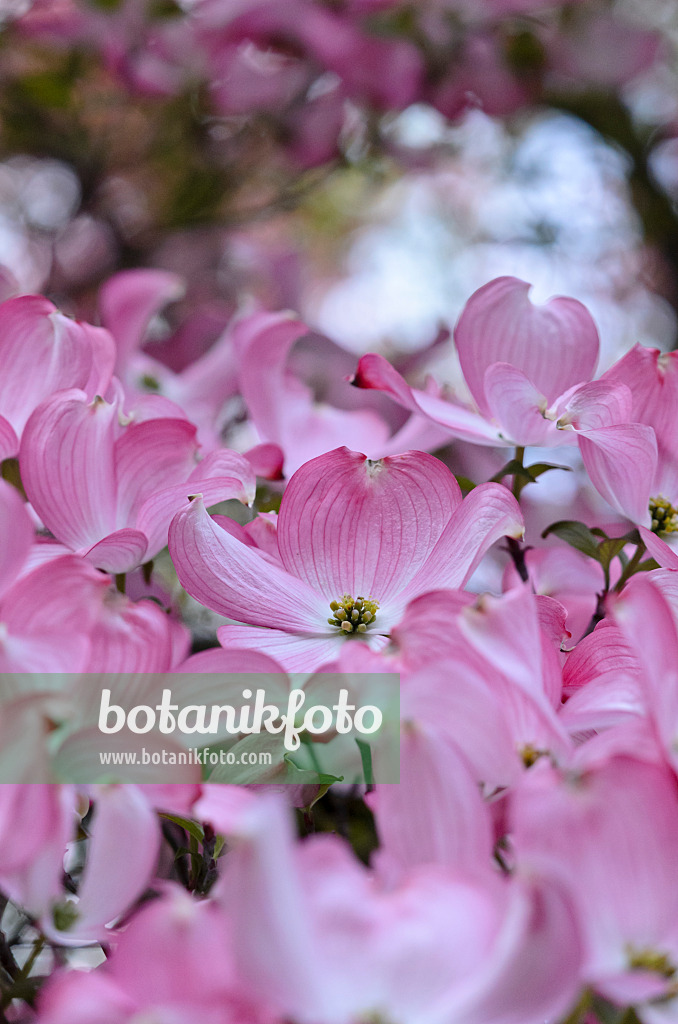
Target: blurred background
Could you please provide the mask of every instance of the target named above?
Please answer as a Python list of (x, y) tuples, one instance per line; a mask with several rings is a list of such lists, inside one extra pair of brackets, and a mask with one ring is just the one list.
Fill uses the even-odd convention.
[[(148, 342), (157, 357), (178, 371), (211, 346), (237, 309), (291, 308), (354, 355), (375, 349), (403, 361), (430, 346), (442, 325), (452, 326), (470, 292), (496, 275), (511, 274), (533, 282), (535, 300), (563, 292), (587, 303), (601, 328), (601, 370), (637, 341), (667, 349), (675, 347), (678, 304), (678, 4), (673, 0), (576, 0), (565, 4), (523, 0), (0, 0), (0, 292), (43, 292), (68, 312), (96, 320), (98, 287), (116, 270), (146, 266), (174, 270), (186, 279), (186, 296), (154, 321)], [(426, 353), (425, 371), (459, 385), (453, 347), (440, 344)]]

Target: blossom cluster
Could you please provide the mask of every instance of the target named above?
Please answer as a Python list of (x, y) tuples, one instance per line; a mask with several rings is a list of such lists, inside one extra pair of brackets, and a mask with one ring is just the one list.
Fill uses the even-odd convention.
[(661, 35), (638, 20), (603, 3), (558, 4), (550, 0), (430, 0), (416, 5), (397, 0), (342, 0), (325, 3), (313, 0), (242, 0), (168, 0), (158, 3), (141, 0), (34, 0), (17, 23), (21, 37), (68, 46), (78, 45), (99, 54), (114, 77), (134, 95), (174, 96), (202, 81), (206, 84), (214, 114), (227, 119), (260, 118), (260, 127), (273, 124), (276, 141), (296, 163), (309, 168), (335, 158), (342, 146), (342, 137), (360, 109), (372, 112), (401, 111), (414, 102), (429, 103), (448, 118), (457, 118), (470, 107), (479, 106), (490, 115), (506, 116), (535, 103), (545, 93), (567, 91), (575, 81), (597, 89), (618, 88), (655, 63), (661, 51)]
[[(597, 326), (583, 304), (562, 296), (537, 307), (523, 280), (496, 278), (469, 298), (453, 335), (467, 392), (459, 395), (431, 378), (419, 389), (380, 354), (367, 355), (347, 374), (347, 354), (290, 314), (255, 311), (237, 317), (209, 353), (175, 373), (143, 347), (150, 321), (179, 291), (175, 276), (143, 269), (115, 274), (99, 293), (99, 326), (71, 319), (41, 296), (17, 295), (0, 304), (0, 669), (2, 673), (0, 767), (11, 763), (22, 781), (0, 788), (0, 888), (26, 942), (3, 942), (0, 973), (5, 1018), (52, 1024), (119, 1024), (145, 1021), (284, 1024), (420, 1023), (521, 1024), (638, 1019), (653, 1024), (678, 1017), (678, 555), (671, 546), (678, 529), (678, 356), (636, 346), (599, 378)], [(35, 751), (51, 727), (48, 713), (36, 719), (34, 679), (58, 673), (213, 673), (234, 671), (272, 673), (400, 673), (401, 782), (353, 787), (305, 774), (296, 784), (228, 785), (197, 772), (187, 784), (36, 783)], [(540, 495), (559, 478), (571, 483), (567, 505), (543, 528)]]

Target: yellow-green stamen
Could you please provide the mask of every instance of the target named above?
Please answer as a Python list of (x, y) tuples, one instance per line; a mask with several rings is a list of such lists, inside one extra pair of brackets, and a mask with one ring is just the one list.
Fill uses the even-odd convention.
[(652, 518), (651, 529), (653, 533), (660, 534), (665, 534), (678, 532), (678, 511), (667, 499), (660, 495), (655, 498), (651, 498), (649, 504), (649, 510)]
[(667, 954), (658, 952), (651, 949), (634, 949), (630, 946), (627, 950), (628, 961), (628, 965), (630, 969), (651, 971), (667, 979), (671, 979), (677, 974), (677, 969), (673, 964)]
[(330, 603), (330, 608), (335, 616), (327, 620), (330, 625), (335, 626), (348, 635), (354, 633), (365, 633), (369, 625), (374, 622), (379, 606), (378, 601), (360, 596), (354, 599), (350, 594), (344, 594), (341, 598)]

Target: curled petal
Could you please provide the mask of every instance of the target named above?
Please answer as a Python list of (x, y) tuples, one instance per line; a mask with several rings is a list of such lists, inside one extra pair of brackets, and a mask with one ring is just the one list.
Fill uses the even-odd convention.
[(44, 402), (30, 418), (23, 435), (20, 456), (22, 480), (29, 500), (44, 523), (57, 539), (76, 550), (90, 547), (117, 529), (114, 457), (114, 443), (119, 430), (118, 408), (99, 399), (89, 404), (83, 391), (70, 390), (60, 392)]
[(532, 384), (551, 402), (573, 385), (591, 379), (598, 359), (599, 339), (595, 323), (585, 307), (575, 299), (560, 297), (551, 299), (543, 306), (535, 306), (529, 298), (530, 284), (512, 277), (502, 277), (489, 282), (473, 294), (466, 304), (455, 330), (455, 340), (464, 376), (472, 394), (481, 411), (488, 415), (491, 408), (484, 384), (486, 370), (493, 364), (499, 362), (509, 363), (523, 372)]
[(145, 501), (138, 513), (136, 525), (148, 537), (147, 559), (155, 556), (167, 543), (169, 525), (173, 516), (184, 507), (189, 499), (197, 493), (201, 494), (205, 505), (208, 507), (224, 500), (235, 499), (250, 505), (256, 493), (256, 479), (253, 468), (246, 457), (225, 449), (213, 453), (197, 465), (185, 483), (179, 483), (155, 492)]
[(144, 532), (128, 528), (124, 528), (110, 534), (82, 553), (96, 567), (107, 572), (118, 574), (128, 572), (137, 567), (143, 562), (148, 546), (148, 540)]
[(99, 305), (102, 321), (114, 337), (117, 350), (116, 372), (120, 372), (129, 358), (141, 345), (150, 320), (168, 303), (181, 297), (184, 290), (182, 279), (173, 273), (154, 269), (139, 269), (119, 272), (106, 281), (99, 292)]
[(305, 583), (260, 556), (256, 550), (243, 544), (213, 522), (206, 512), (202, 497), (198, 496), (172, 520), (169, 533), (170, 552), (181, 583), (196, 600), (230, 618), (257, 625), (282, 628), (294, 632), (327, 634), (331, 628), (327, 624), (326, 601)]
[(657, 446), (654, 430), (646, 425), (631, 423), (579, 431), (579, 446), (584, 464), (591, 480), (598, 491), (616, 511), (636, 523), (644, 525), (650, 521), (648, 509), (657, 462)]
[(597, 380), (573, 389), (556, 404), (555, 414), (561, 424), (572, 424), (576, 430), (587, 430), (610, 426), (614, 424), (627, 423), (635, 419), (632, 412), (632, 396), (628, 387), (620, 383), (615, 384), (604, 380)]
[(495, 542), (503, 536), (520, 537), (524, 531), (524, 520), (518, 503), (508, 489), (498, 484), (489, 483), (480, 485), (469, 493), (454, 513), (428, 558), (397, 599), (402, 605), (428, 590), (460, 588), (464, 586), (484, 555)]
[(115, 470), (117, 485), (117, 527), (135, 526), (135, 520), (143, 503), (153, 494), (185, 481), (196, 467), (197, 455), (196, 428), (184, 419), (154, 418), (129, 425), (115, 443)]
[(265, 443), (256, 446), (246, 452), (245, 456), (250, 463), (256, 476), (269, 480), (279, 480), (283, 478), (283, 472), (284, 454), (279, 445), (271, 443)]
[(663, 568), (668, 569), (678, 569), (678, 553), (661, 538), (644, 526), (640, 526), (639, 531), (642, 539), (646, 546), (648, 554)]
[(547, 401), (521, 370), (502, 361), (487, 368), (484, 378), (484, 388), (488, 406), (507, 439), (519, 445), (546, 445), (551, 434), (550, 442), (561, 441), (553, 425), (544, 418), (543, 411)]
[(59, 932), (49, 923), (46, 930), (64, 944), (73, 945), (105, 938), (105, 927), (121, 915), (143, 892), (153, 876), (160, 843), (160, 830), (155, 814), (138, 787), (131, 785), (114, 785), (100, 788), (97, 796), (92, 838), (89, 847), (86, 865), (80, 886), (77, 907), (78, 916), (71, 931)]
[(40, 403), (54, 392), (69, 388), (86, 388), (91, 380), (98, 379), (104, 389), (110, 381), (110, 365), (106, 368), (106, 353), (111, 354), (112, 340), (105, 331), (75, 321), (60, 313), (52, 303), (40, 296), (21, 296), (0, 304), (0, 360), (4, 368), (0, 385), (0, 412), (10, 423), (19, 437), (29, 416)]
[(400, 405), (411, 412), (420, 414), (448, 430), (452, 436), (478, 444), (500, 446), (506, 443), (499, 430), (476, 412), (462, 405), (410, 387), (394, 367), (380, 354), (369, 354), (361, 358), (352, 383), (357, 387), (385, 392)]

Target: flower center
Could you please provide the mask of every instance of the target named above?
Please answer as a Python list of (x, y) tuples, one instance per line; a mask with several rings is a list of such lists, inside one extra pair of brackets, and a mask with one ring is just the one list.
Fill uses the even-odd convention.
[(632, 947), (627, 948), (628, 965), (630, 969), (651, 971), (667, 979), (672, 979), (676, 974), (677, 969), (673, 964), (667, 954), (650, 949), (636, 949)]
[(364, 598), (360, 596), (354, 599), (351, 595), (344, 594), (342, 598), (331, 602), (329, 607), (335, 616), (327, 620), (330, 625), (338, 627), (341, 631), (347, 634), (355, 633), (365, 633), (368, 627), (375, 620), (379, 604), (371, 598)]
[(651, 531), (657, 534), (678, 532), (678, 510), (663, 496), (660, 495), (655, 498), (651, 498), (649, 502), (649, 510), (652, 518)]

